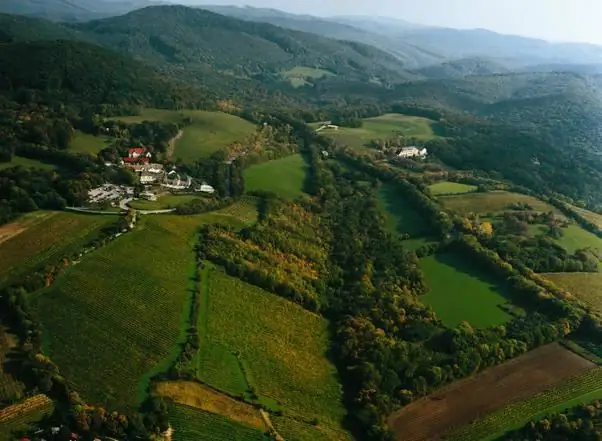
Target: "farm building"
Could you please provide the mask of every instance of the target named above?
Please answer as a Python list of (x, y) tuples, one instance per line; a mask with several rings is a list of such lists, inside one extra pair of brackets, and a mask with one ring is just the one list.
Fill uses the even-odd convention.
[(316, 128), (316, 132), (323, 131), (321, 130), (327, 129), (338, 130), (339, 128), (338, 126), (331, 124), (327, 124), (323, 125), (317, 129)]
[(399, 153), (396, 155), (401, 158), (421, 157), (423, 158), (427, 156), (427, 150), (426, 148), (418, 149), (418, 148), (414, 146), (411, 146), (407, 147), (403, 147)]

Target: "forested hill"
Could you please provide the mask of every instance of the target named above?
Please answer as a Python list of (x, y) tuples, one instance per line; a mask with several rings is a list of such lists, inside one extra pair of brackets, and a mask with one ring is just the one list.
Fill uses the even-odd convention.
[(205, 106), (212, 101), (193, 88), (166, 79), (152, 69), (124, 56), (88, 43), (56, 40), (56, 41), (18, 42), (0, 45), (0, 92), (18, 101), (39, 100), (48, 104), (62, 104), (67, 105), (86, 104), (141, 105), (164, 108)]
[(208, 11), (180, 6), (156, 6), (138, 10), (125, 15), (72, 26), (104, 46), (127, 53), (187, 78), (203, 81), (202, 74), (209, 72), (237, 79), (257, 79), (264, 83), (281, 79), (280, 73), (299, 66), (319, 69), (344, 78), (378, 82), (386, 84), (413, 77), (405, 71), (402, 63), (393, 56), (373, 47), (357, 43), (339, 41), (262, 23), (249, 22), (219, 15)]

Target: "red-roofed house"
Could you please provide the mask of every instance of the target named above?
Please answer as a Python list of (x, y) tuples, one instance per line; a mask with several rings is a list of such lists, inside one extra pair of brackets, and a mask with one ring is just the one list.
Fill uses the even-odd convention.
[(138, 147), (134, 148), (130, 148), (128, 151), (128, 157), (124, 158), (124, 162), (129, 163), (138, 163), (140, 162), (145, 163), (149, 162), (152, 155), (151, 153), (146, 151), (146, 148), (142, 147)]

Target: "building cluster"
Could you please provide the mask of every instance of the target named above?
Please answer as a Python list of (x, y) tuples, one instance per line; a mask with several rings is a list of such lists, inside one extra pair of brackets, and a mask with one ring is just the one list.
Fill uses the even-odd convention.
[(397, 157), (400, 158), (416, 158), (414, 157), (425, 158), (427, 155), (427, 149), (425, 148), (420, 149), (414, 146), (407, 146), (409, 147), (404, 147), (397, 153)]

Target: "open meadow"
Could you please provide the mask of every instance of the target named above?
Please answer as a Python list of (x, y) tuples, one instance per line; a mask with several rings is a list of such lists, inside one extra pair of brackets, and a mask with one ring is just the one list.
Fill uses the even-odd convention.
[(0, 170), (1, 170), (13, 167), (20, 166), (27, 168), (40, 168), (46, 170), (53, 170), (57, 168), (55, 165), (37, 160), (27, 158), (18, 156), (13, 156), (10, 162), (0, 162)]
[(306, 177), (307, 165), (302, 155), (297, 154), (251, 166), (244, 170), (245, 187), (247, 191), (271, 191), (283, 197), (291, 199), (302, 195)]
[(54, 408), (51, 400), (46, 395), (38, 394), (19, 403), (0, 410), (0, 441), (13, 441), (19, 438), (19, 432), (23, 432), (32, 429), (32, 426), (46, 416), (52, 413)]
[(296, 88), (311, 84), (311, 80), (326, 77), (331, 77), (336, 75), (331, 72), (326, 70), (302, 66), (297, 66), (293, 68), (286, 71), (282, 71), (281, 75), (285, 80), (289, 81), (292, 86)]
[(77, 251), (99, 232), (104, 227), (117, 220), (117, 216), (109, 216), (82, 214), (66, 212), (37, 211), (23, 216), (13, 223), (0, 226), (0, 281), (14, 277), (28, 270), (34, 269), (38, 266), (71, 253)]
[[(242, 141), (256, 129), (252, 123), (236, 116), (221, 112), (214, 112), (199, 110), (183, 110), (179, 111), (155, 109), (144, 109), (140, 115), (112, 117), (112, 119), (130, 123), (139, 123), (146, 120), (176, 123), (182, 128), (183, 134), (176, 142), (173, 157), (189, 163), (209, 156), (216, 151), (228, 147), (235, 141)], [(182, 127), (182, 121), (186, 118), (190, 118), (190, 124)]]
[[(398, 137), (415, 138), (422, 140), (430, 140), (437, 136), (434, 131), (435, 122), (425, 118), (391, 113), (376, 117), (363, 119), (363, 127), (357, 128), (339, 127), (339, 130), (326, 129), (319, 132), (322, 135), (330, 137), (338, 143), (360, 150), (366, 150), (369, 141), (381, 139), (386, 140)], [(313, 127), (317, 128), (320, 126), (313, 123)]]
[(432, 232), (428, 225), (417, 211), (410, 205), (399, 191), (391, 184), (383, 184), (379, 191), (379, 201), (387, 222), (387, 226), (390, 231), (402, 234), (406, 233), (413, 237), (429, 236)]
[(440, 197), (440, 200), (446, 209), (462, 214), (474, 213), (479, 214), (493, 213), (508, 210), (511, 204), (521, 203), (522, 204), (528, 204), (534, 211), (541, 212), (547, 212), (552, 211), (556, 213), (560, 213), (558, 209), (531, 196), (517, 193), (498, 191), (494, 192), (465, 194)]
[(420, 260), (420, 267), (424, 273), (429, 292), (421, 297), (421, 301), (432, 308), (445, 325), (452, 327), (457, 326), (460, 322), (465, 321), (476, 327), (483, 328), (502, 324), (510, 320), (511, 316), (500, 307), (509, 301), (504, 297), (505, 287), (489, 274), (476, 268), (473, 264), (459, 255), (451, 253), (441, 253), (426, 257)]
[(141, 199), (135, 200), (129, 203), (129, 206), (135, 209), (144, 210), (157, 210), (174, 208), (182, 204), (190, 202), (197, 199), (202, 198), (202, 195), (186, 194), (181, 195), (167, 194), (159, 197), (158, 196), (156, 201), (152, 201)]
[(460, 194), (471, 193), (477, 191), (477, 186), (447, 181), (438, 182), (429, 186), (428, 188), (433, 196), (451, 195)]
[(582, 208), (573, 205), (567, 204), (572, 210), (600, 228), (602, 228), (602, 215)]
[(487, 441), (496, 439), (504, 433), (518, 428), (531, 421), (535, 421), (546, 416), (575, 406), (588, 404), (597, 399), (602, 399), (602, 368), (598, 367), (576, 376), (554, 386), (530, 398), (510, 405), (476, 420), (469, 425), (446, 437), (446, 441)]
[(223, 440), (234, 441), (268, 441), (270, 440), (262, 431), (237, 423), (222, 416), (200, 410), (189, 406), (178, 404), (170, 404), (169, 411), (170, 422), (173, 428), (173, 441), (219, 441)]
[(542, 275), (553, 282), (559, 287), (569, 292), (576, 297), (584, 302), (599, 313), (602, 313), (602, 273), (589, 273), (578, 272), (574, 273), (547, 273)]
[(306, 421), (317, 417), (323, 425), (340, 432), (340, 424), (345, 412), (342, 403), (341, 389), (335, 368), (327, 358), (329, 342), (328, 324), (323, 318), (307, 311), (296, 304), (225, 274), (219, 269), (207, 264), (207, 271), (203, 274), (201, 308), (198, 327), (201, 338), (201, 345), (198, 371), (202, 380), (217, 388), (235, 395), (242, 395), (251, 387), (271, 408), (281, 407), (285, 414)]
[(389, 417), (388, 423), (395, 433), (398, 441), (422, 441), (438, 439), (469, 424), (478, 418), (501, 409), (510, 404), (531, 398), (540, 393), (567, 380), (572, 377), (594, 369), (595, 364), (564, 348), (556, 342), (536, 349), (503, 364), (488, 369), (468, 379), (456, 382), (445, 388), (410, 404)]
[(588, 247), (602, 252), (602, 239), (590, 232), (575, 224), (572, 224), (562, 229), (563, 233), (562, 237), (557, 239), (557, 243), (565, 249), (568, 253), (572, 254), (579, 249), (588, 248)]
[(69, 151), (76, 153), (84, 153), (94, 155), (98, 154), (99, 151), (107, 147), (110, 138), (106, 136), (95, 136), (76, 130), (73, 138), (69, 147)]

